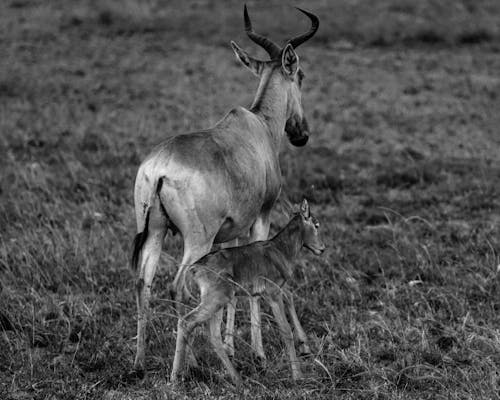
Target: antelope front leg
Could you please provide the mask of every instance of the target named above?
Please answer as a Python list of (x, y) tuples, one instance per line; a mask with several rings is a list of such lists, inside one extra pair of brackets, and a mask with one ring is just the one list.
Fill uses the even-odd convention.
[(290, 326), (286, 318), (283, 301), (281, 293), (273, 298), (268, 299), (270, 305), (275, 319), (278, 325), (283, 339), (287, 348), (289, 355), (289, 359), (291, 364), (292, 378), (295, 380), (302, 379), (302, 375), (296, 353), (294, 345), (293, 334)]
[(235, 315), (237, 302), (238, 300), (235, 295), (227, 305), (227, 310), (226, 329), (224, 342), (226, 351), (229, 356), (234, 357), (235, 348), (234, 345), (234, 333)]
[(171, 374), (171, 382), (176, 384), (181, 376), (182, 370), (184, 366), (185, 360), (186, 344), (187, 346), (188, 335), (184, 318), (179, 318), (177, 327), (176, 350), (175, 348), (174, 359)]
[(252, 347), (256, 353), (261, 359), (265, 364), (266, 358), (262, 344), (261, 323), (260, 298), (252, 296), (249, 299), (251, 319), (251, 339)]
[[(265, 354), (263, 349), (261, 329), (260, 297), (250, 297), (251, 330), (251, 335), (252, 347), (264, 363), (266, 359)], [(255, 241), (266, 240), (268, 236), (270, 223), (268, 214), (265, 214), (258, 217), (251, 229), (250, 236), (250, 243)]]
[(294, 303), (293, 295), (290, 291), (286, 290), (285, 293), (288, 309), (294, 328), (296, 334), (297, 334), (299, 341), (299, 355), (310, 355), (311, 351), (308, 344), (308, 339), (306, 334), (303, 328), (297, 315)]

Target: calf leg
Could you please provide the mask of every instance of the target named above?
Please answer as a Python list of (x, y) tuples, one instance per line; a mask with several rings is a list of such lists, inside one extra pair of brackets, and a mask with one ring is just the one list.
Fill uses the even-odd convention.
[[(188, 267), (209, 252), (213, 242), (213, 238), (208, 239), (204, 238), (187, 238), (184, 242), (184, 252), (182, 262), (174, 280), (174, 284), (180, 280), (184, 280), (184, 275), (186, 272)], [(181, 287), (181, 291), (176, 291), (176, 308), (179, 316), (186, 315), (187, 311), (187, 308), (184, 304), (184, 291)], [(188, 361), (190, 366), (197, 367), (198, 365), (195, 357), (190, 346), (188, 348)], [(177, 339), (181, 341), (178, 334)], [(174, 366), (176, 365), (174, 356)], [(180, 365), (175, 368), (179, 369)], [(180, 345), (182, 348), (182, 343)], [(202, 244), (195, 244), (200, 243)]]
[(197, 307), (183, 317), (179, 318), (178, 323), (176, 345), (171, 375), (171, 382), (175, 383), (178, 382), (184, 366), (186, 347), (187, 343), (194, 328), (203, 322), (208, 320), (222, 307), (224, 303), (220, 301), (212, 301), (212, 299), (207, 299), (206, 296), (202, 296), (202, 301)]
[(302, 378), (302, 376), (295, 350), (293, 336), (291, 328), (286, 318), (283, 301), (281, 293), (269, 299), (269, 303), (271, 307), (274, 317), (279, 327), (280, 332), (287, 348), (289, 354), (289, 358), (291, 365), (292, 377), (295, 381)]
[(295, 332), (299, 340), (299, 354), (304, 355), (308, 355), (312, 353), (309, 347), (308, 342), (307, 336), (303, 328), (297, 315), (294, 303), (293, 295), (290, 291), (286, 290), (285, 292), (288, 308), (289, 313), (294, 327)]
[(227, 305), (227, 311), (226, 328), (225, 337), (224, 341), (226, 350), (229, 356), (234, 356), (235, 349), (234, 346), (234, 333), (235, 315), (237, 302), (238, 300), (236, 296), (233, 296), (231, 300)]
[(220, 330), (222, 319), (222, 311), (224, 310), (220, 310), (210, 319), (210, 336), (211, 342), (216, 353), (222, 362), (229, 373), (233, 381), (236, 386), (240, 386), (242, 382), (240, 376), (229, 359), (228, 355), (225, 350), (221, 335), (221, 330)]
[(265, 353), (263, 347), (261, 329), (261, 319), (260, 302), (260, 298), (252, 296), (249, 299), (250, 308), (251, 324), (251, 336), (252, 346), (257, 355), (261, 358), (262, 362), (266, 360)]
[[(235, 316), (237, 301), (237, 299), (234, 295), (231, 301), (227, 305), (227, 309), (226, 328), (224, 341), (226, 350), (230, 356), (234, 356), (234, 332)], [(222, 248), (234, 247), (238, 246), (239, 239), (235, 239), (231, 241), (222, 244)]]
[(189, 337), (188, 331), (188, 327), (186, 326), (186, 322), (183, 317), (178, 319), (177, 329), (176, 346), (174, 355), (174, 359), (171, 374), (171, 383), (177, 383), (180, 377), (180, 374), (184, 366), (185, 352), (187, 341)]

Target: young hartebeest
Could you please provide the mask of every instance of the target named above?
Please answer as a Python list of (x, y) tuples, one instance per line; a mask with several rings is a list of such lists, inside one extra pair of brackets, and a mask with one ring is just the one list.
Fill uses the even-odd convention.
[[(306, 144), (309, 133), (301, 102), (301, 86), (304, 75), (299, 68), (299, 59), (294, 49), (312, 37), (318, 29), (319, 21), (314, 14), (298, 9), (312, 20), (310, 30), (290, 40), (282, 49), (269, 39), (254, 32), (245, 6), (244, 10), (245, 30), (250, 39), (265, 49), (271, 59), (267, 61), (255, 60), (233, 42), (232, 47), (238, 59), (261, 79), (251, 108), (235, 107), (211, 129), (171, 137), (155, 148), (142, 163), (136, 177), (134, 197), (137, 228), (138, 233), (134, 241), (132, 264), (134, 268), (140, 267), (136, 284), (138, 315), (137, 348), (134, 369), (139, 375), (143, 375), (145, 354), (145, 333), (151, 287), (160, 255), (164, 238), (169, 230), (182, 233), (184, 245), (182, 260), (174, 281), (174, 287), (184, 269), (209, 252), (213, 244), (232, 241), (250, 235), (250, 242), (267, 239), (270, 224), (269, 214), (281, 190), (281, 174), (278, 155), (286, 132), (291, 145), (302, 146)], [(258, 355), (264, 358), (260, 328), (260, 314), (258, 298), (252, 298), (250, 302), (252, 321), (252, 345)], [(230, 333), (234, 322), (234, 307), (228, 307), (228, 329)], [(176, 300), (183, 301), (179, 293)], [(229, 351), (233, 347), (229, 339)]]
[(184, 290), (184, 285), (194, 281), (200, 290), (200, 303), (195, 309), (179, 319), (175, 355), (171, 379), (174, 383), (178, 380), (184, 361), (185, 350), (188, 338), (195, 327), (205, 321), (209, 321), (211, 342), (215, 350), (237, 386), (241, 383), (240, 376), (233, 366), (223, 345), (220, 330), (222, 315), (222, 307), (230, 302), (235, 293), (243, 291), (253, 297), (261, 295), (268, 301), (289, 354), (293, 380), (300, 379), (301, 373), (294, 345), (292, 331), (285, 315), (283, 299), (283, 288), (292, 275), (292, 263), (303, 246), (317, 255), (323, 253), (325, 247), (318, 235), (319, 222), (310, 213), (308, 202), (303, 200), (300, 210), (280, 232), (270, 240), (254, 242), (245, 246), (228, 248), (213, 252), (203, 257), (185, 270), (184, 275), (179, 281), (178, 291)]

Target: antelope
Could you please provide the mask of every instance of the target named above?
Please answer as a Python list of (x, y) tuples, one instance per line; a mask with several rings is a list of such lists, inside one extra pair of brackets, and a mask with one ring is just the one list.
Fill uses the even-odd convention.
[(300, 210), (281, 231), (270, 240), (254, 242), (245, 246), (226, 248), (208, 254), (186, 269), (178, 284), (178, 291), (185, 290), (185, 282), (195, 282), (200, 292), (200, 303), (195, 309), (179, 319), (174, 363), (171, 379), (174, 383), (178, 380), (184, 361), (185, 348), (189, 337), (194, 328), (203, 322), (209, 321), (210, 339), (213, 347), (237, 386), (241, 385), (241, 379), (231, 362), (223, 344), (220, 331), (222, 316), (222, 307), (231, 301), (235, 293), (242, 290), (252, 296), (262, 295), (268, 301), (288, 351), (293, 380), (302, 379), (294, 344), (292, 331), (285, 315), (283, 299), (283, 288), (292, 275), (291, 265), (303, 246), (317, 255), (323, 254), (325, 247), (318, 234), (319, 223), (315, 217), (311, 215), (308, 203), (305, 199), (300, 206)]
[[(210, 251), (214, 243), (237, 242), (238, 238), (248, 237), (250, 242), (267, 239), (270, 225), (270, 213), (281, 191), (281, 172), (279, 162), (279, 154), (285, 134), (292, 145), (302, 147), (308, 142), (309, 130), (301, 102), (301, 87), (304, 76), (295, 49), (313, 36), (319, 27), (319, 19), (311, 13), (300, 9), (311, 21), (310, 30), (289, 40), (283, 48), (254, 31), (245, 5), (244, 10), (245, 32), (251, 40), (266, 50), (270, 57), (268, 61), (257, 60), (249, 55), (235, 43), (230, 44), (240, 62), (260, 78), (257, 94), (250, 108), (237, 107), (228, 112), (214, 127), (202, 131), (173, 136), (157, 146), (145, 159), (139, 167), (135, 182), (134, 197), (137, 233), (134, 240), (131, 264), (139, 273), (136, 282), (136, 295), (138, 312), (136, 357), (134, 363), (134, 373), (144, 376), (146, 326), (152, 284), (165, 237), (168, 231), (181, 234), (183, 239), (183, 257), (174, 280), (174, 288), (185, 269)], [(250, 302), (252, 325), (251, 337), (252, 347), (261, 358), (265, 359), (260, 330), (260, 308), (258, 298), (252, 298)], [(228, 350), (233, 352), (232, 333), (234, 326), (234, 301), (228, 309)], [(182, 304), (182, 293), (176, 293), (177, 304)]]

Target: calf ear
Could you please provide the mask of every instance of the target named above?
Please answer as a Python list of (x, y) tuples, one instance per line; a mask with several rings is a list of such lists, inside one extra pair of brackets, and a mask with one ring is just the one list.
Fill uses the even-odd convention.
[(287, 76), (292, 77), (297, 73), (299, 66), (299, 60), (298, 56), (295, 52), (291, 44), (287, 44), (285, 48), (282, 53), (282, 69)]
[(236, 56), (240, 62), (254, 73), (255, 75), (260, 76), (264, 62), (255, 59), (250, 56), (234, 42), (231, 40), (231, 45)]
[(309, 205), (306, 199), (304, 199), (300, 207), (300, 211), (302, 215), (306, 218), (309, 218), (310, 216), (310, 210)]

